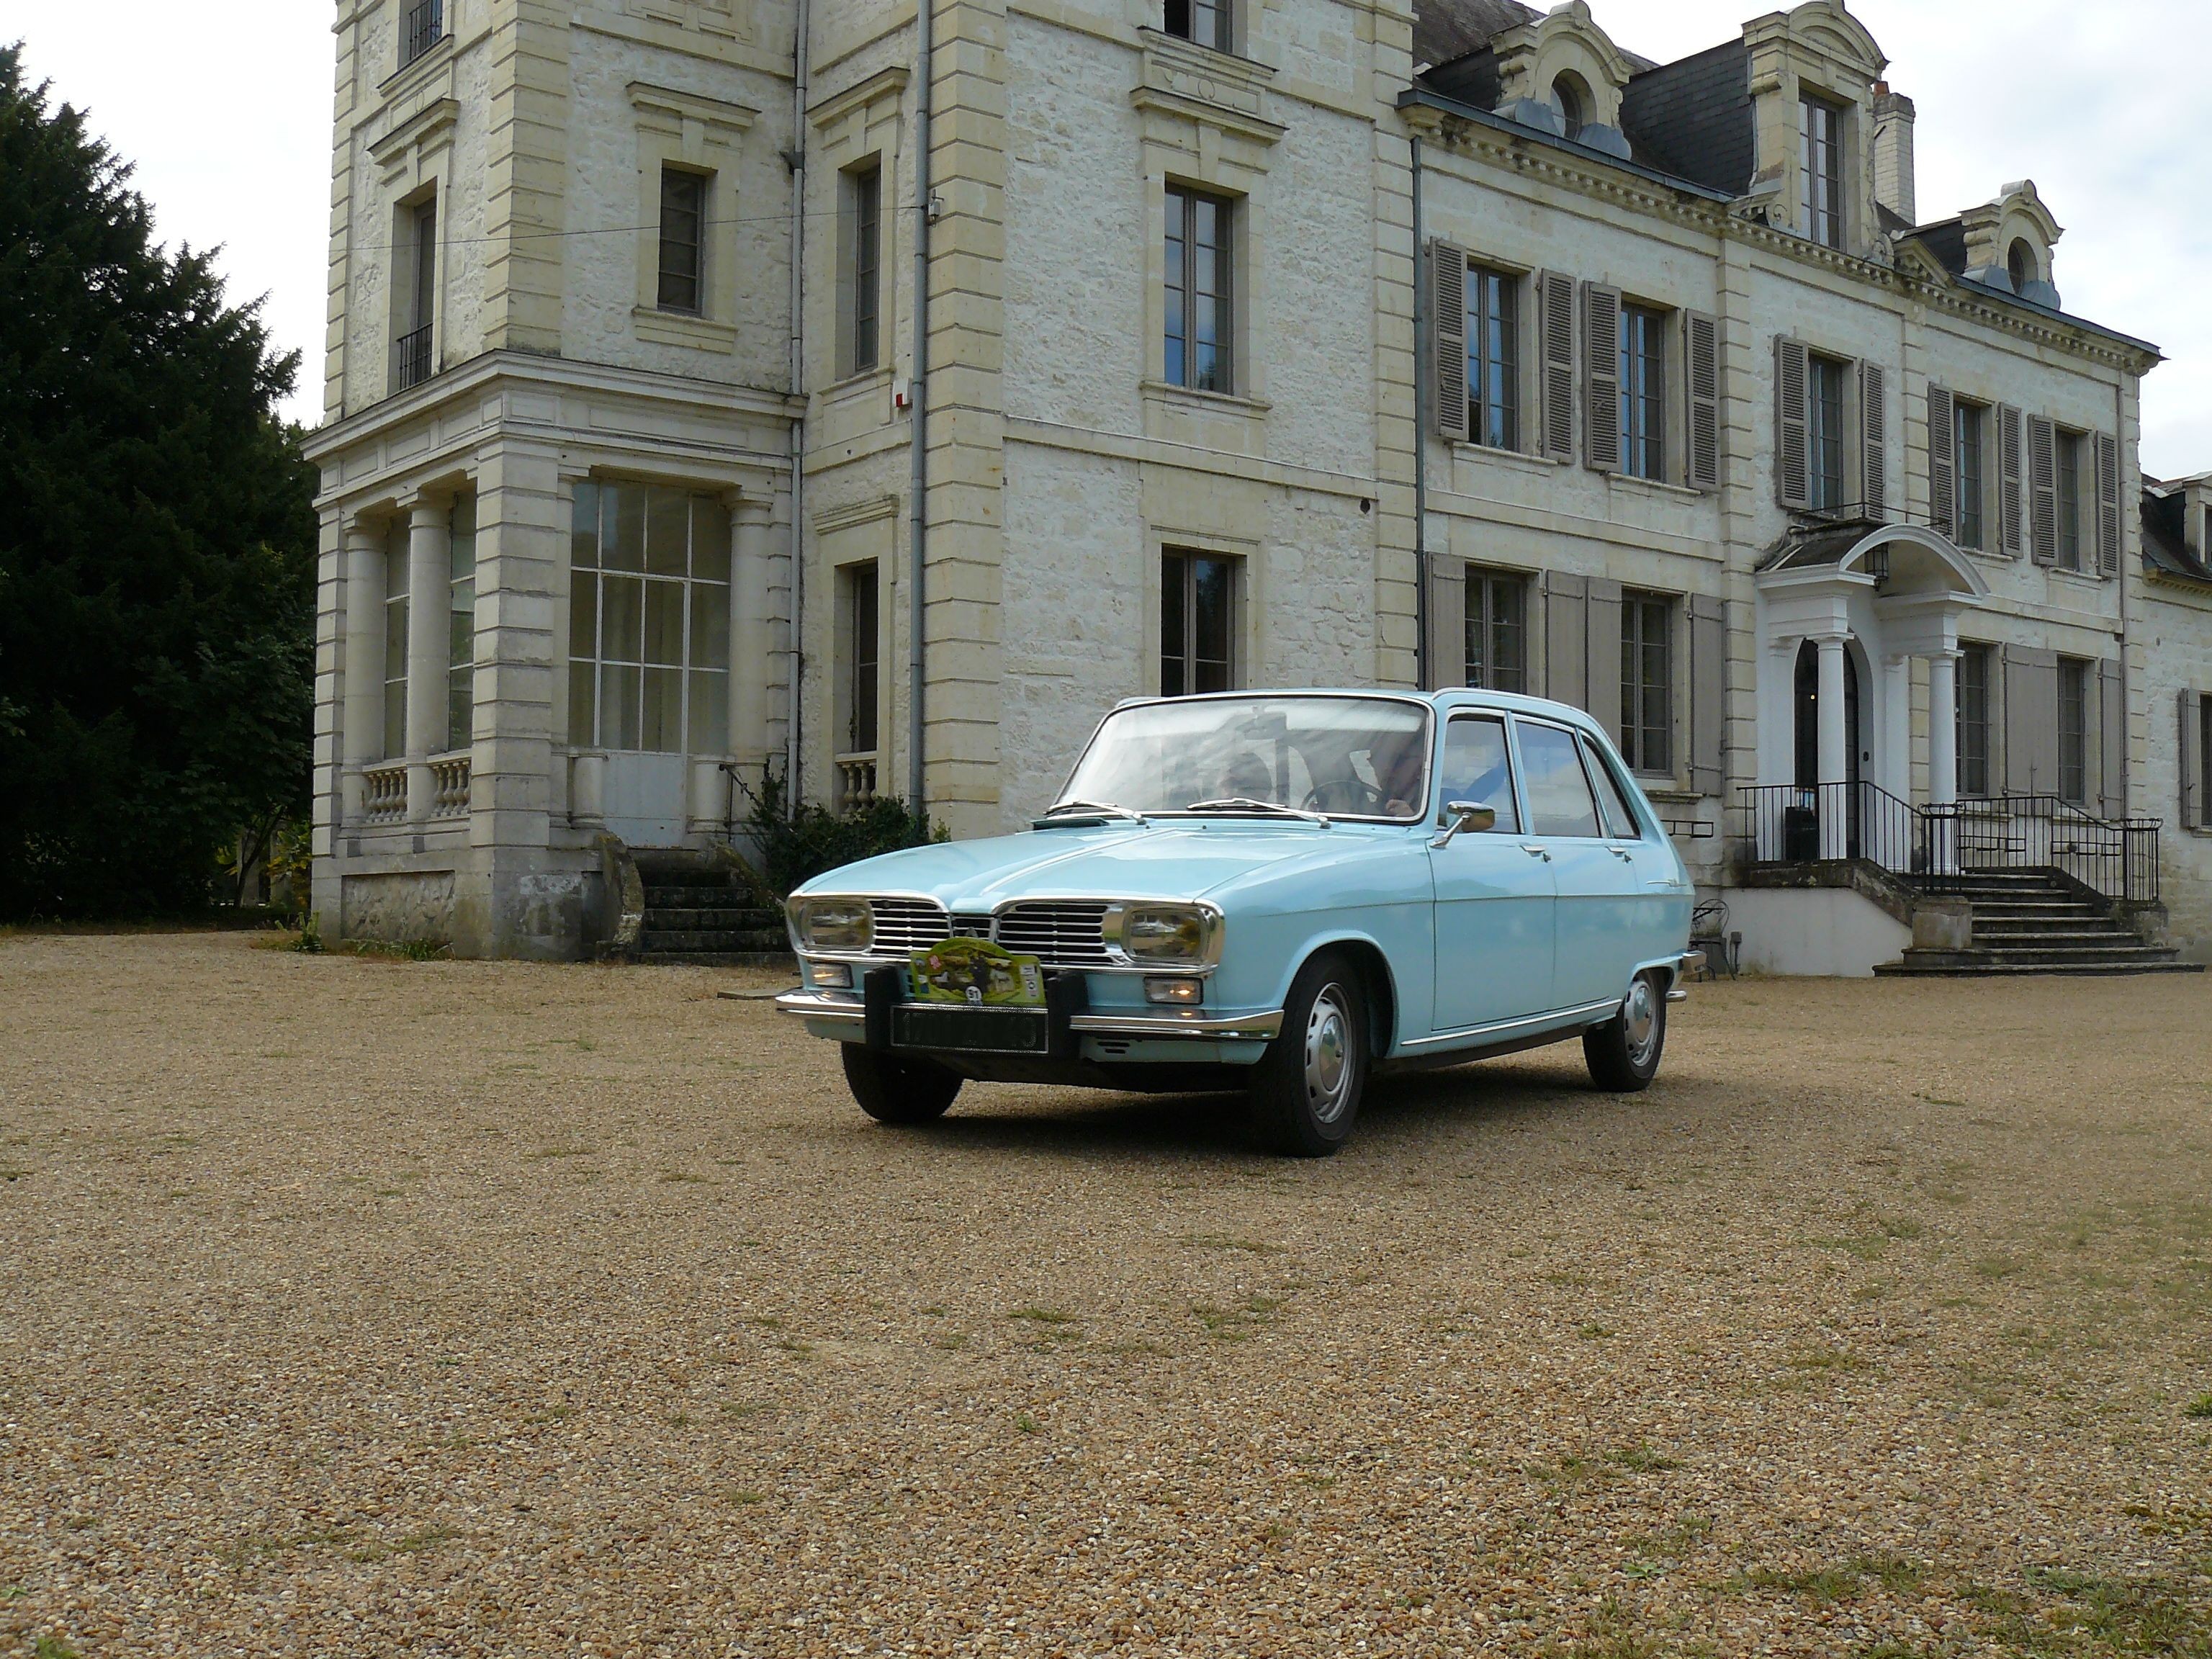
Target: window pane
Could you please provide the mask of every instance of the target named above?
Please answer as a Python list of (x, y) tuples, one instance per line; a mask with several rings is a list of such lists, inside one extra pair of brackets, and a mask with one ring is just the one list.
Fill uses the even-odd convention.
[(690, 520), (690, 499), (684, 493), (656, 486), (647, 492), (646, 560), (645, 568), (648, 574), (681, 577), (687, 573)]
[(1186, 648), (1185, 611), (1187, 562), (1182, 556), (1170, 553), (1163, 556), (1162, 598), (1162, 695), (1170, 696), (1183, 696), (1188, 689), (1184, 665)]
[(604, 507), (601, 552), (603, 566), (607, 569), (634, 571), (643, 569), (646, 532), (646, 488), (636, 484), (619, 484), (602, 491)]
[(608, 576), (602, 579), (600, 653), (605, 660), (634, 663), (642, 660), (642, 582), (639, 578)]
[(572, 566), (578, 568), (595, 567), (598, 563), (599, 522), (600, 510), (599, 485), (588, 479), (576, 483), (572, 513), (571, 556)]
[(683, 674), (680, 670), (648, 667), (642, 672), (642, 727), (638, 748), (653, 752), (681, 752), (683, 746)]
[(731, 527), (729, 509), (714, 497), (700, 495), (690, 497), (691, 535), (691, 574), (696, 579), (717, 582), (730, 580)]
[(1496, 578), (1491, 581), (1492, 634), (1490, 689), (1516, 693), (1526, 690), (1526, 635), (1525, 620), (1526, 584), (1518, 579)]
[(2064, 568), (2078, 570), (2081, 567), (2080, 505), (2080, 478), (2081, 439), (2075, 434), (2062, 433), (2056, 437), (2056, 507), (2058, 562)]
[(730, 588), (720, 583), (696, 583), (690, 586), (691, 625), (687, 661), (692, 667), (726, 671), (730, 665)]
[(383, 758), (396, 759), (404, 757), (406, 751), (405, 721), (405, 683), (401, 681), (386, 683), (384, 690), (384, 732)]
[(1231, 690), (1231, 637), (1233, 602), (1232, 572), (1228, 560), (1215, 558), (1193, 559), (1193, 603), (1196, 690), (1205, 692)]
[(600, 693), (598, 741), (601, 747), (625, 750), (638, 749), (639, 725), (640, 670), (633, 665), (603, 665), (599, 672)]
[(1617, 839), (1639, 839), (1643, 834), (1620, 782), (1593, 744), (1583, 740), (1583, 757), (1589, 774), (1597, 781), (1597, 796), (1607, 834)]
[(1502, 721), (1495, 719), (1462, 717), (1451, 719), (1447, 729), (1443, 775), (1443, 803), (1462, 801), (1490, 805), (1498, 815), (1494, 833), (1519, 834), (1519, 823)]
[(1534, 830), (1539, 836), (1597, 836), (1600, 832), (1595, 804), (1578, 757), (1574, 735), (1563, 728), (1523, 723), (1519, 727)]
[(695, 313), (700, 310), (704, 191), (705, 180), (699, 175), (663, 167), (658, 300), (661, 307)]
[(688, 750), (694, 755), (719, 755), (727, 751), (729, 674), (723, 672), (694, 671), (690, 676), (689, 738)]
[(572, 659), (569, 664), (568, 718), (568, 742), (580, 747), (592, 746), (596, 741), (593, 716), (596, 692), (594, 663), (586, 659)]
[(670, 581), (649, 581), (644, 584), (643, 662), (681, 667), (684, 663), (684, 604), (686, 585)]
[(597, 655), (598, 611), (598, 577), (592, 574), (579, 572), (572, 577), (570, 604), (570, 653), (572, 657), (588, 658)]

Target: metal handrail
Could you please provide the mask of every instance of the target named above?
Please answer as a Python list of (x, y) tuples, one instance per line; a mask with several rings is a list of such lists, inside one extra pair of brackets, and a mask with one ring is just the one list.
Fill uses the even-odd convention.
[(404, 391), (422, 383), (430, 377), (432, 352), (432, 326), (427, 325), (398, 338), (392, 347), (392, 389), (394, 392)]
[(404, 69), (443, 40), (443, 0), (420, 0), (406, 12), (403, 21), (399, 67)]

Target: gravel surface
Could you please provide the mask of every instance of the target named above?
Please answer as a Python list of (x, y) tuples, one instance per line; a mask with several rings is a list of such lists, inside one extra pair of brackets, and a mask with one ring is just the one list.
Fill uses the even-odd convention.
[(1591, 1094), (1573, 1047), (1376, 1086), (1352, 1147), (1312, 1164), (1247, 1153), (1228, 1104), (976, 1085), (927, 1132), (878, 1128), (846, 1100), (831, 1050), (716, 990), (771, 983), (760, 975), (301, 957), (232, 935), (0, 939), (0, 1653), (36, 1655), (1590, 1654), (2212, 1653), (2212, 994), (2199, 980), (1722, 984), (1679, 1006), (1661, 1085), (1638, 1098)]

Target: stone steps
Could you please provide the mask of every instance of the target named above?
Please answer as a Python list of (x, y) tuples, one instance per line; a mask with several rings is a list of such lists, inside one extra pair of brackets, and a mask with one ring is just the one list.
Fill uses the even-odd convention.
[(2149, 945), (2093, 901), (2048, 875), (2026, 872), (1985, 874), (1929, 885), (1932, 896), (1966, 900), (1972, 910), (1971, 944), (1960, 950), (1908, 948), (1898, 963), (1877, 965), (1876, 974), (1896, 976), (2094, 976), (2202, 971), (2177, 961), (2177, 950)]
[(644, 965), (739, 966), (787, 967), (793, 963), (782, 915), (735, 878), (734, 872), (708, 855), (676, 852), (647, 852), (635, 860), (645, 891), (645, 908), (635, 961)]

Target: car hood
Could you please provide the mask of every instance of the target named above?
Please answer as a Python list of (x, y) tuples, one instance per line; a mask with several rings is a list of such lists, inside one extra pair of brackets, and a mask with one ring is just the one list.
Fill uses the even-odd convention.
[(1296, 821), (1181, 821), (1035, 831), (988, 839), (936, 844), (882, 855), (833, 870), (804, 884), (795, 895), (908, 895), (931, 897), (955, 911), (982, 912), (1011, 900), (1030, 898), (1218, 899), (1224, 890), (1257, 872), (1279, 873), (1301, 864), (1330, 866), (1402, 843), (1421, 826), (1334, 823), (1326, 827)]

